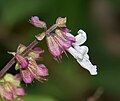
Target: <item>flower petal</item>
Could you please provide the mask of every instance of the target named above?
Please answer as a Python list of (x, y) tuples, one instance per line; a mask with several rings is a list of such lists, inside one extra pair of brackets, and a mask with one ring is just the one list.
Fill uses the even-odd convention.
[(69, 49), (67, 48), (71, 47), (72, 43), (71, 41), (62, 39), (60, 36), (56, 35), (54, 35), (54, 37), (58, 43), (59, 46), (64, 49)]
[(72, 47), (71, 47), (68, 49), (67, 50), (77, 61), (81, 66), (89, 71), (91, 75), (97, 75), (97, 69), (96, 65), (92, 65), (92, 64), (89, 59), (89, 57), (87, 53), (88, 51), (88, 47), (86, 46), (76, 46), (75, 49)]
[(38, 54), (40, 54), (44, 53), (44, 50), (38, 47), (37, 47), (32, 50)]
[(22, 55), (18, 54), (16, 54), (15, 57), (18, 62), (21, 66), (21, 68), (26, 68), (28, 66), (28, 62), (27, 61)]
[(75, 45), (74, 47), (77, 52), (80, 52), (78, 53), (82, 55), (83, 58), (85, 54), (86, 55), (87, 54), (89, 49), (88, 48), (87, 46), (79, 46)]
[(45, 66), (45, 65), (42, 64), (38, 65), (37, 64), (35, 60), (31, 58), (29, 58), (29, 64), (28, 68), (29, 70), (35, 78), (39, 78), (40, 76), (44, 76), (48, 75), (48, 70)]
[[(55, 32), (56, 34), (54, 36), (57, 41), (58, 41), (58, 45), (59, 44), (63, 47), (61, 48), (68, 49), (70, 46), (71, 48), (72, 43), (75, 42), (75, 37), (69, 33), (68, 32), (64, 32), (63, 29), (56, 29)], [(68, 33), (68, 34), (67, 35), (67, 33)]]
[(72, 44), (75, 45), (80, 45), (84, 43), (87, 39), (86, 33), (82, 30), (80, 30), (79, 29), (78, 34), (79, 35), (75, 36), (76, 40), (76, 42)]
[(13, 94), (10, 92), (9, 92), (6, 90), (0, 85), (0, 96), (4, 99), (8, 100), (12, 100), (13, 98)]
[(40, 64), (37, 66), (39, 66), (42, 72), (41, 72), (40, 76), (47, 76), (48, 74), (48, 70), (44, 64)]
[(10, 92), (5, 91), (4, 94), (4, 98), (7, 100), (12, 100), (13, 98), (13, 94)]
[(66, 49), (70, 47), (71, 47), (72, 43), (72, 41), (71, 41), (67, 38), (66, 33), (59, 29), (56, 29), (55, 32), (56, 34), (54, 36), (58, 42), (62, 47), (62, 48)]
[(26, 95), (25, 90), (22, 88), (16, 88), (15, 90), (15, 94), (18, 96), (22, 96)]
[(66, 32), (63, 31), (59, 29), (56, 29), (55, 32), (62, 40), (67, 41)]
[(67, 50), (75, 59), (80, 58), (82, 59), (83, 58), (81, 54), (78, 53), (80, 52), (78, 52), (72, 47), (68, 48)]
[(38, 59), (43, 52), (44, 54), (44, 50), (41, 50), (43, 49), (36, 47), (38, 48), (35, 48), (32, 50), (28, 52), (28, 56), (33, 58), (34, 59)]
[[(63, 28), (65, 29), (56, 29), (55, 31), (56, 33), (59, 37), (60, 38), (66, 42), (69, 41), (73, 42), (72, 43), (76, 41), (75, 37), (71, 34), (68, 32), (71, 30), (67, 29), (68, 28)], [(66, 29), (66, 32), (65, 30), (63, 30)], [(67, 30), (69, 30), (69, 31), (68, 31)]]
[(17, 73), (14, 77), (18, 80), (21, 81), (22, 79), (20, 72), (18, 75)]
[(33, 74), (32, 76), (28, 69), (23, 69), (25, 70), (21, 70), (21, 75), (23, 79), (24, 82), (28, 84), (32, 83), (32, 82), (34, 79)]
[(88, 58), (86, 58), (86, 56), (81, 60), (82, 59), (77, 59), (77, 61), (81, 66), (89, 71), (91, 75), (97, 75), (97, 66), (96, 65), (92, 65), (92, 64)]
[(72, 32), (71, 31), (71, 30), (67, 28), (60, 28), (60, 30), (61, 30), (66, 33)]
[(66, 33), (67, 39), (73, 42), (73, 43), (76, 42), (76, 41), (75, 37), (71, 34), (70, 33)]
[(59, 56), (63, 53), (61, 52), (63, 52), (61, 47), (59, 47), (58, 42), (57, 44), (52, 35), (49, 36), (47, 36), (47, 40), (48, 46), (50, 52), (54, 57)]

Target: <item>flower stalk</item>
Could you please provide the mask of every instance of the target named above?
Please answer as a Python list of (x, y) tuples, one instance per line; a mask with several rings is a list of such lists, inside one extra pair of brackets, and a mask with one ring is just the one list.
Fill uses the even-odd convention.
[[(13, 55), (14, 56), (5, 66), (0, 72), (0, 95), (4, 100), (8, 100), (11, 101), (15, 99), (16, 100), (21, 100), (21, 96), (22, 97), (26, 95), (25, 89), (21, 87), (21, 81), (24, 81), (25, 84), (31, 84), (35, 79), (42, 82), (47, 80), (46, 77), (47, 76), (49, 75), (48, 68), (43, 64), (42, 63), (38, 64), (37, 61), (38, 60), (39, 60), (44, 52), (44, 49), (43, 49), (39, 47), (34, 47), (45, 38), (46, 38), (47, 43), (49, 51), (51, 54), (54, 60), (58, 61), (56, 62), (61, 62), (63, 52), (64, 53), (67, 55), (66, 51), (67, 52), (69, 52), (76, 60), (79, 64), (80, 66), (89, 71), (91, 75), (97, 75), (97, 66), (92, 64), (89, 58), (89, 57), (88, 53), (89, 49), (88, 47), (83, 45), (83, 43), (87, 40), (87, 36), (85, 32), (82, 30), (81, 29), (79, 30), (77, 35), (75, 36), (69, 32), (71, 32), (71, 30), (66, 27), (66, 24), (67, 20), (65, 16), (65, 18), (59, 17), (56, 19), (56, 23), (54, 24), (53, 24), (48, 30), (45, 22), (39, 19), (40, 18), (36, 16), (32, 16), (30, 20), (29, 19), (30, 23), (36, 27), (44, 29), (43, 30), (43, 32), (36, 35), (35, 36), (35, 40), (30, 43), (27, 47), (25, 45), (21, 44), (20, 43), (16, 51), (17, 52), (8, 52), (8, 53)], [(19, 74), (14, 75), (6, 73), (12, 66), (12, 65), (16, 63), (15, 68), (16, 71), (19, 70)]]

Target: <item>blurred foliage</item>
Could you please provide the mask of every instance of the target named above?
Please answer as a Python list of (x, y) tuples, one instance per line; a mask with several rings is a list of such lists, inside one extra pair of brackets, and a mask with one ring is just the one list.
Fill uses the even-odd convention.
[[(27, 45), (34, 40), (34, 35), (42, 32), (42, 30), (33, 26), (28, 22), (31, 16), (35, 15), (39, 16), (42, 20), (46, 21), (49, 27), (54, 23), (56, 18), (60, 16), (63, 17), (67, 17), (68, 20), (67, 25), (72, 31), (73, 34), (75, 35), (80, 28), (87, 32), (88, 38), (87, 42), (85, 43), (90, 49), (89, 54), (92, 62), (98, 66), (98, 76), (92, 76), (77, 63), (73, 58), (70, 54), (68, 58), (64, 55), (63, 56), (62, 63), (60, 64), (53, 60), (52, 57), (48, 51), (45, 39), (37, 46), (41, 46), (41, 48), (45, 49), (44, 60), (39, 62), (44, 63), (49, 69), (49, 73), (48, 82), (42, 83), (36, 81), (31, 85), (27, 87), (23, 84), (28, 92), (27, 96), (25, 97), (25, 101), (34, 101), (32, 100), (39, 101), (87, 101), (88, 98), (93, 95), (97, 88), (102, 87), (104, 91), (101, 97), (96, 101), (120, 101), (120, 96), (119, 98), (120, 90), (120, 44), (119, 46), (120, 40), (120, 0), (19, 0), (21, 1), (15, 0), (0, 0), (0, 57), (1, 70), (5, 64), (10, 60), (12, 56), (7, 54), (7, 51), (15, 51), (17, 47), (20, 43)], [(8, 71), (15, 73), (14, 67)]]

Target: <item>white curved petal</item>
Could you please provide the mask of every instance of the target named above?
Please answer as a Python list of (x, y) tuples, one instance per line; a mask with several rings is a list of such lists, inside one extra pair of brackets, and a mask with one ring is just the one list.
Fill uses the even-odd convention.
[(67, 50), (75, 59), (79, 58), (82, 59), (83, 58), (82, 54), (78, 54), (80, 53), (78, 52), (72, 47), (68, 48)]
[(84, 60), (78, 59), (77, 60), (77, 61), (81, 66), (89, 71), (91, 75), (97, 75), (97, 66), (96, 65), (92, 65), (92, 64), (89, 59), (85, 56), (83, 59)]
[[(76, 42), (72, 44), (74, 46), (72, 47), (71, 47), (68, 49), (67, 50), (77, 61), (81, 66), (89, 71), (91, 75), (97, 75), (97, 66), (92, 64), (89, 59), (89, 55), (87, 54), (89, 50), (87, 46), (78, 46), (84, 43), (87, 39), (86, 33), (82, 30), (80, 30), (79, 29), (78, 34), (79, 35), (75, 36)], [(71, 34), (69, 33), (66, 35), (71, 36)], [(74, 37), (73, 34), (72, 37)]]
[(77, 41), (76, 40), (74, 36), (75, 35), (73, 35), (70, 33), (66, 33), (67, 39), (73, 42)]
[[(87, 53), (88, 52), (88, 48), (85, 46), (81, 47), (83, 46), (79, 47), (80, 48), (79, 52), (75, 49), (72, 47), (71, 47), (68, 49), (67, 50), (77, 61), (81, 66), (89, 71), (91, 75), (97, 75), (97, 69), (96, 65), (92, 65), (92, 64), (89, 59), (89, 57)], [(78, 49), (78, 48), (77, 47), (77, 49)]]
[(87, 39), (87, 35), (86, 34), (83, 30), (79, 30), (78, 33), (78, 35), (76, 37), (75, 35), (76, 41), (73, 45), (73, 46), (76, 45), (80, 45), (84, 43)]
[(87, 54), (89, 49), (88, 48), (87, 46), (79, 46), (75, 45), (74, 47), (76, 51), (77, 51), (81, 54), (83, 55)]
[(86, 59), (89, 59), (89, 55), (87, 54), (85, 55)]
[(70, 33), (66, 33), (67, 36), (73, 37), (75, 36)]

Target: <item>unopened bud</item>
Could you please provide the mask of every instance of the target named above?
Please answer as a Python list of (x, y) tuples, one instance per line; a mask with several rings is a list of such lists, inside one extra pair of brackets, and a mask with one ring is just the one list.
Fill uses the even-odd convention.
[(37, 27), (42, 28), (46, 28), (46, 23), (38, 19), (40, 18), (36, 16), (32, 16), (30, 22), (32, 24)]
[(35, 36), (37, 39), (38, 40), (40, 41), (44, 39), (45, 35), (45, 32), (44, 32), (42, 33), (41, 33)]
[(26, 48), (26, 46), (22, 44), (19, 44), (18, 48), (17, 49), (17, 53), (19, 53), (19, 54), (23, 52)]
[(58, 17), (56, 21), (56, 24), (58, 24), (58, 27), (66, 27), (66, 19), (67, 21), (66, 17), (64, 18)]

